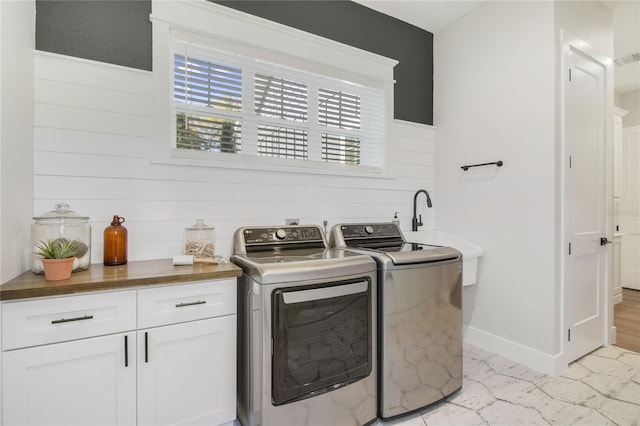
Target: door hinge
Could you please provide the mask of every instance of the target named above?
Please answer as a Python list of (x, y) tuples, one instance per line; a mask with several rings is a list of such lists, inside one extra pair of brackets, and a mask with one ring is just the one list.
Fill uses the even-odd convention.
[(569, 80), (571, 83), (572, 79), (572, 71), (570, 67), (569, 69)]
[(572, 168), (572, 156), (569, 156), (569, 168)]
[(572, 330), (568, 329), (568, 341), (571, 341), (571, 331)]
[(572, 247), (571, 243), (569, 243), (568, 250), (568, 254), (571, 255), (571, 251)]

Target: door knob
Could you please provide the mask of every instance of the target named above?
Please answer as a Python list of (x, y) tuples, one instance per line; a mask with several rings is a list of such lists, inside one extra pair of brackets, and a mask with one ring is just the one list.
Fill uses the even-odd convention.
[(614, 241), (609, 240), (605, 237), (601, 237), (600, 240), (600, 245), (603, 246), (609, 243), (611, 243)]

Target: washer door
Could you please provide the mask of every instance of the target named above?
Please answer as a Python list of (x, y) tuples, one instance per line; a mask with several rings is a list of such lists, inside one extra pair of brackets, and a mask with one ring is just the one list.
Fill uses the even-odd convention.
[(366, 377), (371, 373), (373, 360), (372, 311), (372, 285), (370, 277), (360, 279), (307, 286), (276, 289), (272, 294), (272, 334), (273, 342), (272, 369), (272, 403), (277, 406), (333, 390)]

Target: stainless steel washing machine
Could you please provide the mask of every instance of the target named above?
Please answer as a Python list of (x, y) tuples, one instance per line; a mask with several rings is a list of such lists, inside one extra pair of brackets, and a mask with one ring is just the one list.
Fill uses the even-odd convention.
[(316, 226), (289, 226), (285, 227), (242, 227), (234, 234), (234, 252), (231, 261), (243, 269), (243, 275), (238, 280), (238, 352), (237, 415), (243, 426), (363, 425), (376, 420), (376, 264), (370, 257), (342, 249), (329, 249), (322, 229)]
[(368, 223), (364, 224), (340, 224), (333, 227), (331, 233), (331, 246), (351, 249), (355, 252), (372, 256), (378, 262), (378, 416), (383, 419), (395, 418), (421, 409), (441, 400), (462, 388), (462, 311), (461, 300), (462, 278), (462, 254), (453, 248), (406, 242), (399, 228), (393, 223)]

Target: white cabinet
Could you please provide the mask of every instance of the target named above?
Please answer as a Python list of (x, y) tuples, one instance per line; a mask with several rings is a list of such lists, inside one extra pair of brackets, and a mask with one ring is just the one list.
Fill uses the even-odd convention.
[(96, 293), (10, 302), (3, 302), (2, 307), (3, 326), (2, 335), (2, 351), (102, 335), (136, 329), (136, 291), (121, 291), (109, 293)]
[[(3, 353), (3, 425), (130, 425), (136, 422), (136, 400), (135, 333), (125, 333), (10, 351)], [(130, 343), (128, 348), (129, 364), (125, 363), (125, 338)]]
[(117, 292), (6, 302), (2, 304), (2, 398), (4, 425), (38, 425), (63, 424), (67, 425), (122, 424), (134, 424), (136, 417), (135, 331), (136, 323), (136, 291), (122, 291)]
[(150, 328), (138, 331), (138, 425), (168, 425), (181, 424), (218, 425), (235, 419), (236, 399), (236, 279), (215, 283), (198, 283), (185, 286), (163, 287), (139, 291), (138, 318), (139, 328), (146, 327)]
[(201, 319), (236, 314), (236, 279), (230, 279), (210, 282), (202, 282), (178, 286), (168, 286), (146, 289), (138, 291), (138, 329), (177, 323)]
[(236, 350), (235, 278), (131, 290), (7, 302), (2, 303), (2, 425), (135, 425), (203, 424), (214, 425), (232, 422), (235, 418), (235, 381)]
[(235, 383), (236, 379), (235, 338), (235, 316), (234, 315), (156, 328), (138, 332), (138, 347), (143, 349), (138, 352), (138, 424), (143, 425), (168, 425), (181, 424), (217, 425), (235, 419)]

